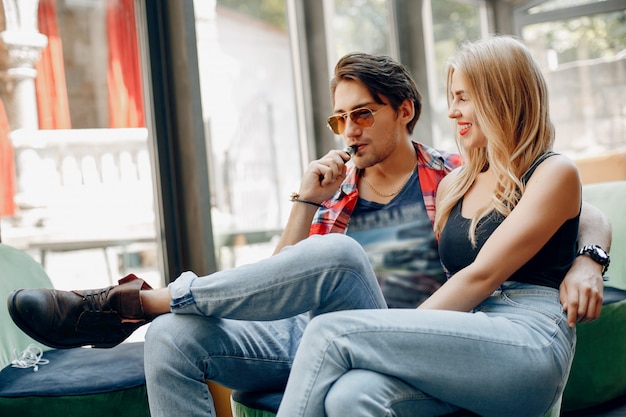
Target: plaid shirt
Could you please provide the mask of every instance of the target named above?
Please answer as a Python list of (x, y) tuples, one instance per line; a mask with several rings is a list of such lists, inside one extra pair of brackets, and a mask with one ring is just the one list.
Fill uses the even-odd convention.
[[(347, 172), (346, 178), (338, 190), (332, 198), (324, 202), (321, 207), (316, 213), (311, 226), (309, 234), (345, 233), (351, 215), (356, 205), (358, 198), (357, 182), (363, 172), (350, 165)], [(453, 169), (462, 164), (462, 159), (460, 155), (439, 151), (417, 142), (413, 142), (417, 157), (418, 180), (421, 188), (429, 220), (434, 224), (435, 212), (435, 200), (437, 187), (440, 181)]]

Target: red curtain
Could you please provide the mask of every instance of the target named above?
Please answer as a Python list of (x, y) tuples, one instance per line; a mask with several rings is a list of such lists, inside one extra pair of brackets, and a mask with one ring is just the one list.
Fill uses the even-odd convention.
[(108, 73), (107, 77), (109, 94), (109, 109), (110, 127), (145, 127), (144, 119), (141, 76), (141, 71), (139, 57), (139, 52), (135, 22), (134, 0), (107, 0), (107, 28), (109, 51)]
[[(109, 54), (107, 80), (108, 86), (110, 127), (145, 127), (144, 118), (141, 73), (135, 19), (134, 0), (106, 0), (107, 10), (106, 17)], [(40, 129), (56, 129), (71, 128), (71, 124), (65, 77), (62, 44), (58, 26), (55, 0), (40, 0), (38, 12), (39, 31), (48, 37), (48, 46), (43, 50), (41, 60), (35, 65), (38, 72), (36, 80), (37, 99)]]
[(15, 213), (15, 205), (14, 200), (15, 186), (14, 155), (12, 145), (9, 138), (9, 126), (3, 102), (0, 99), (0, 216), (13, 216)]
[(36, 84), (36, 89), (39, 123), (39, 129), (71, 129), (71, 124), (65, 76), (62, 45), (56, 14), (56, 5), (55, 0), (40, 0), (38, 11), (38, 21), (39, 31), (48, 37), (48, 45), (42, 52), (41, 59), (35, 66), (37, 71)]

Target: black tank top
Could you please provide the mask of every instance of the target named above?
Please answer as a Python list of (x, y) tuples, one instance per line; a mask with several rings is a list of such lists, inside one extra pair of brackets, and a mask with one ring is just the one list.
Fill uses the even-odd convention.
[[(537, 254), (506, 280), (558, 288), (565, 275), (570, 268), (576, 255), (579, 215), (574, 218), (567, 220), (541, 249)], [(476, 229), (477, 244), (474, 249), (467, 235), (472, 220), (461, 217), (462, 198), (454, 207), (441, 234), (439, 245), (440, 256), (443, 264), (450, 276), (472, 263), (487, 239), (500, 224), (506, 218), (494, 210), (480, 220)], [(526, 182), (539, 164), (555, 153), (549, 152), (540, 157), (523, 177), (521, 181)], [(539, 210), (537, 216), (542, 215)], [(549, 206), (544, 209), (549, 211)]]

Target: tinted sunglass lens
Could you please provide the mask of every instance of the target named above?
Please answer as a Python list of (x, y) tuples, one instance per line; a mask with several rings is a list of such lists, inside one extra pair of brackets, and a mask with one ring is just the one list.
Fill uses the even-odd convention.
[(330, 116), (327, 121), (328, 125), (332, 132), (338, 135), (342, 133), (344, 129), (344, 119), (340, 116)]
[(350, 117), (353, 122), (362, 127), (368, 127), (372, 126), (374, 121), (373, 114), (369, 109), (363, 108), (365, 109), (358, 109), (350, 113)]
[(373, 125), (374, 121), (374, 115), (371, 110), (366, 108), (354, 110), (346, 114), (332, 116), (327, 119), (328, 126), (334, 133), (338, 135), (342, 134), (345, 129), (345, 121), (346, 117), (350, 117), (351, 121), (359, 126), (364, 127), (369, 127)]

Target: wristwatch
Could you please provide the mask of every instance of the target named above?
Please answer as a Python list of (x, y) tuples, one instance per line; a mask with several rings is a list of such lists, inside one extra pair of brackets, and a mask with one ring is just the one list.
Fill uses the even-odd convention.
[(598, 245), (586, 245), (578, 251), (577, 256), (586, 255), (592, 258), (592, 259), (603, 267), (602, 271), (602, 275), (604, 275), (608, 269), (610, 262), (610, 257), (608, 253), (604, 249)]

